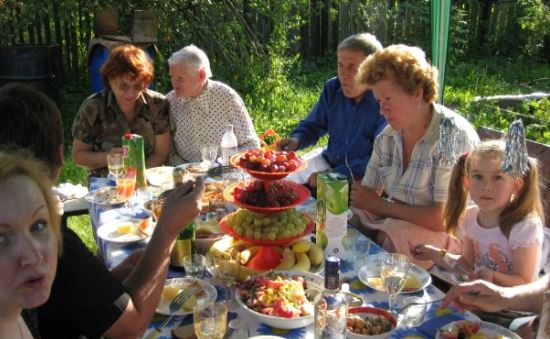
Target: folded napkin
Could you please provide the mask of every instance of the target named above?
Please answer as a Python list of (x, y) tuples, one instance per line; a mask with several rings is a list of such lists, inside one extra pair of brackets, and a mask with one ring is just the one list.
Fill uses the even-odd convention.
[(76, 185), (71, 183), (62, 183), (52, 189), (60, 197), (61, 201), (64, 201), (74, 199), (78, 199), (83, 197), (88, 193), (88, 189), (80, 184)]

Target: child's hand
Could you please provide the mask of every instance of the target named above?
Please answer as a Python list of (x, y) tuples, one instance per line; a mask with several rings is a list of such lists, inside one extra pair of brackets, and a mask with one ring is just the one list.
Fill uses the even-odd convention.
[(417, 244), (419, 245), (412, 246), (410, 249), (411, 254), (415, 259), (422, 260), (434, 260), (439, 257), (439, 255), (440, 249), (431, 245), (423, 244)]
[(475, 278), (484, 280), (489, 282), (493, 282), (494, 276), (494, 271), (489, 269), (483, 268), (474, 273), (475, 277)]

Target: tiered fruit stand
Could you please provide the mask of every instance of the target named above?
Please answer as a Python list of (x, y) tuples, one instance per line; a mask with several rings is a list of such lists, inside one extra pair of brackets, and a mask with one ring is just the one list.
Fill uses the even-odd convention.
[[(233, 166), (244, 170), (257, 180), (260, 180), (264, 187), (264, 191), (268, 191), (270, 186), (277, 181), (285, 187), (292, 190), (296, 198), (289, 205), (268, 207), (254, 205), (240, 201), (235, 194), (235, 189), (241, 189), (251, 184), (252, 181), (246, 181), (233, 184), (227, 187), (224, 191), (224, 198), (228, 201), (242, 208), (265, 216), (269, 219), (276, 213), (281, 213), (300, 205), (310, 199), (310, 195), (309, 190), (301, 185), (289, 181), (281, 180), (294, 171), (302, 170), (307, 166), (306, 162), (300, 159), (296, 158), (294, 163), (298, 165), (291, 171), (278, 171), (273, 173), (269, 172), (249, 169), (241, 164), (240, 160), (244, 153), (232, 157), (230, 162)], [(244, 241), (253, 245), (262, 246), (257, 253), (246, 265), (247, 267), (258, 270), (267, 270), (276, 268), (281, 263), (281, 250), (277, 247), (287, 247), (293, 242), (312, 232), (316, 226), (314, 222), (306, 213), (301, 216), (307, 220), (307, 224), (304, 231), (291, 237), (279, 238), (274, 240), (251, 237), (238, 233), (229, 222), (230, 215), (223, 218), (220, 223), (221, 230), (230, 235), (236, 239)]]

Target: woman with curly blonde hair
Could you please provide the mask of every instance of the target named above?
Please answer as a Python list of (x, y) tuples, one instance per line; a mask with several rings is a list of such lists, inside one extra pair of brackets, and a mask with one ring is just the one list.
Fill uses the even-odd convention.
[[(466, 119), (447, 108), (436, 103), (438, 86), (437, 71), (427, 60), (421, 48), (402, 45), (391, 45), (369, 56), (361, 65), (357, 80), (361, 83), (370, 86), (380, 106), (380, 111), (389, 124), (375, 140), (373, 153), (362, 182), (353, 184), (351, 195), (351, 205), (361, 219), (364, 228), (376, 231), (377, 240), (386, 250), (410, 255), (410, 247), (421, 242), (437, 245), (442, 248), (448, 248), (450, 244), (442, 219), (442, 210), (447, 197), (447, 189), (452, 165), (442, 165), (441, 154), (435, 151), (440, 139), (440, 124), (443, 119), (450, 121), (456, 134), (455, 143), (452, 147), (458, 155), (471, 150), (479, 141), (476, 132)], [(425, 267), (431, 266), (432, 262), (417, 262)]]

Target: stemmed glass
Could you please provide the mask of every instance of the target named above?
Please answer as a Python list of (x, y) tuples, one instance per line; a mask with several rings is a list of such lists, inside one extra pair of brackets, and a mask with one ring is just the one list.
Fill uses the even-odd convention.
[(402, 254), (396, 253), (387, 253), (382, 256), (382, 260), (380, 274), (385, 291), (389, 294), (389, 308), (390, 312), (394, 312), (395, 302), (396, 297), (401, 291), (405, 284), (410, 266), (410, 262), (408, 257)]
[(204, 305), (199, 305), (194, 308), (193, 319), (195, 334), (199, 339), (223, 339), (227, 330), (227, 305), (223, 303), (212, 303)]
[(122, 153), (114, 153), (112, 154), (108, 154), (107, 157), (107, 164), (109, 172), (112, 178), (116, 181), (116, 180), (124, 171), (124, 158)]
[(238, 254), (232, 255), (226, 252), (218, 253), (209, 257), (207, 261), (207, 267), (209, 271), (213, 276), (214, 281), (223, 285), (224, 286), (225, 302), (231, 305), (230, 286), (234, 285), (239, 274), (240, 268), (240, 264)]

